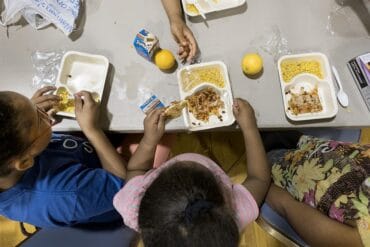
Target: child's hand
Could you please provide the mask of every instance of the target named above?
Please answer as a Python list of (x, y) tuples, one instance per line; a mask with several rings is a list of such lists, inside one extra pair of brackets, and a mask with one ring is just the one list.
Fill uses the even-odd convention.
[(234, 100), (233, 108), (233, 112), (237, 122), (242, 130), (243, 131), (245, 131), (253, 128), (257, 128), (256, 120), (253, 108), (252, 107), (247, 101), (243, 99), (238, 98)]
[(82, 130), (85, 134), (90, 132), (93, 131), (100, 129), (99, 124), (99, 105), (93, 98), (90, 92), (84, 91), (82, 91), (76, 94), (75, 95), (75, 110), (76, 118)]
[(185, 23), (182, 19), (179, 18), (171, 22), (171, 30), (175, 40), (178, 44), (179, 45), (179, 49), (178, 54), (182, 62), (192, 62), (195, 56), (198, 51), (197, 43), (196, 42), (192, 32)]
[(49, 94), (57, 89), (53, 86), (48, 86), (38, 89), (31, 98), (31, 102), (46, 112), (47, 112), (53, 108), (53, 107), (58, 105), (61, 98), (57, 95)]
[(144, 120), (144, 134), (143, 141), (147, 144), (151, 146), (155, 146), (158, 144), (162, 137), (165, 131), (165, 124), (164, 109), (155, 109), (148, 114)]

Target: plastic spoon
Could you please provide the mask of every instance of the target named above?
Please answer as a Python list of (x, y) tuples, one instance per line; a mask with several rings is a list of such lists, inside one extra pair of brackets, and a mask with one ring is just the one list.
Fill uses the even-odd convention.
[(198, 10), (203, 19), (206, 20), (206, 17), (205, 12), (203, 8), (199, 3), (198, 0), (188, 0), (188, 1), (189, 4), (193, 4)]
[(340, 104), (344, 107), (348, 107), (349, 103), (349, 100), (347, 95), (344, 91), (342, 85), (339, 75), (335, 67), (333, 66), (332, 65), (332, 70), (337, 82), (339, 89), (339, 91), (337, 93), (337, 98)]

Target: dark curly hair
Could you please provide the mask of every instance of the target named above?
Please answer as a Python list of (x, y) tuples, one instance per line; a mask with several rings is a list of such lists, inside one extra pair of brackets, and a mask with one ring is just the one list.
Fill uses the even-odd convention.
[(10, 92), (0, 92), (0, 178), (8, 175), (11, 173), (11, 169), (8, 163), (9, 159), (21, 153), (27, 147), (27, 143), (24, 140), (22, 126), (25, 127), (26, 123), (22, 120), (18, 110), (17, 110), (9, 93)]
[(222, 189), (211, 172), (206, 168), (199, 164), (194, 162), (180, 162), (164, 169), (147, 190), (141, 202), (139, 212), (139, 225), (142, 237), (145, 247), (168, 247), (172, 246), (183, 247), (201, 247), (205, 246), (220, 247), (233, 247), (238, 246), (239, 238), (239, 232), (231, 210), (227, 203)]

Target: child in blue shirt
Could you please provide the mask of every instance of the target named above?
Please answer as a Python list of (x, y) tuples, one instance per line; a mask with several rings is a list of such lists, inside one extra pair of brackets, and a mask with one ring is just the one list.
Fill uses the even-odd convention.
[[(76, 118), (83, 132), (88, 140), (69, 135), (57, 134), (52, 133), (50, 120), (47, 111), (60, 101), (58, 96), (45, 94), (56, 88), (49, 87), (38, 90), (30, 100), (16, 92), (0, 92), (0, 214), (13, 220), (25, 222), (41, 227), (68, 226), (77, 224), (109, 222), (120, 218), (114, 209), (112, 202), (113, 197), (124, 184), (124, 180), (130, 176), (130, 172), (126, 168), (126, 163), (111, 144), (98, 124), (98, 114), (99, 106), (92, 98), (90, 93), (83, 91), (75, 95), (75, 108)], [(140, 171), (135, 170), (135, 175), (141, 175)]]

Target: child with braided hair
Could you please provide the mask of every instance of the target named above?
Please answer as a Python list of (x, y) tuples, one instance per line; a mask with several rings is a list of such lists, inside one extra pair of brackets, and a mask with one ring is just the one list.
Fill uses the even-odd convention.
[[(245, 145), (248, 167), (247, 166), (248, 177), (243, 184), (233, 184), (223, 170), (212, 160), (199, 154), (189, 153), (179, 155), (169, 160), (156, 169), (151, 169), (144, 175), (133, 178), (116, 195), (113, 203), (117, 210), (122, 216), (125, 224), (140, 233), (145, 247), (158, 246), (164, 247), (169, 246), (199, 247), (203, 246), (224, 247), (238, 247), (239, 233), (248, 224), (255, 220), (259, 213), (259, 207), (263, 201), (270, 184), (270, 170), (262, 141), (257, 126), (253, 109), (246, 100), (236, 99), (233, 108), (234, 114), (243, 134)], [(128, 163), (130, 167), (136, 166), (141, 169), (151, 167), (156, 146), (164, 133), (165, 125), (163, 110), (155, 110), (148, 115), (144, 121), (144, 135), (136, 151)]]

